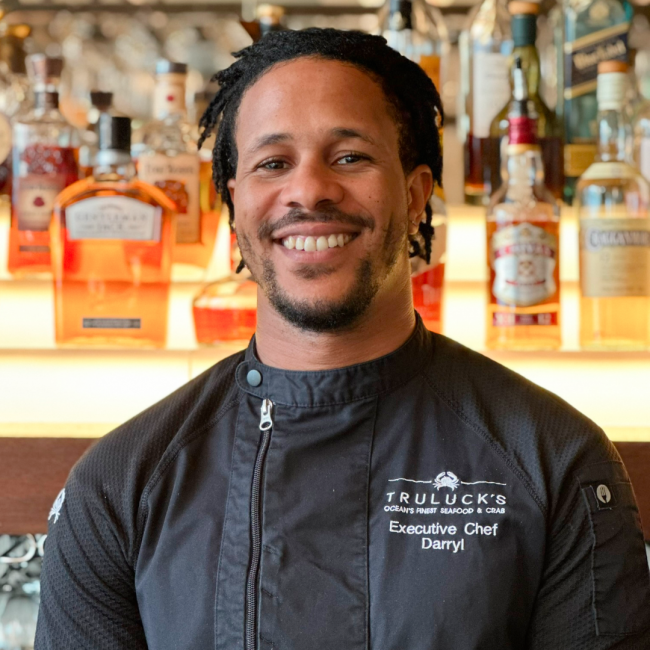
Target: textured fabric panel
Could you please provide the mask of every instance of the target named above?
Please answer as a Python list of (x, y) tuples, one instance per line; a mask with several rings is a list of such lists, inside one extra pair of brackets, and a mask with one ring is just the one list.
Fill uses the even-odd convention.
[(84, 455), (72, 470), (65, 488), (65, 497), (58, 520), (51, 518), (46, 542), (42, 579), (42, 596), (35, 646), (36, 650), (64, 650), (81, 649), (106, 650), (147, 648), (136, 599), (134, 570), (147, 508), (140, 508), (150, 489), (173, 460), (179, 448), (198, 430), (207, 430), (206, 426), (232, 396), (235, 367), (244, 355), (238, 354), (224, 361), (103, 438)]

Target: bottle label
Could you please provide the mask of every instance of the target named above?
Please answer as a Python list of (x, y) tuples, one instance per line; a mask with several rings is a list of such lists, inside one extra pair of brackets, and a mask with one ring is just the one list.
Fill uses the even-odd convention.
[(580, 220), (580, 284), (583, 297), (650, 297), (650, 219), (633, 218), (599, 219), (588, 218)]
[(181, 244), (198, 243), (201, 238), (199, 173), (200, 161), (197, 154), (188, 153), (170, 157), (163, 154), (143, 155), (138, 159), (138, 175), (140, 179), (163, 190), (166, 195), (176, 203), (177, 209), (177, 215), (176, 242)]
[(490, 252), (491, 265), (495, 275), (492, 290), (495, 297), (502, 303), (515, 306), (527, 307), (542, 303), (553, 297), (558, 289), (554, 276), (557, 264), (558, 242), (556, 236), (541, 228), (528, 223), (522, 223), (517, 225), (511, 225), (495, 232), (492, 238)]
[(186, 75), (178, 73), (169, 73), (171, 74), (160, 75), (157, 79), (154, 91), (154, 115), (156, 119), (161, 119), (168, 115), (185, 111), (186, 105), (185, 99), (186, 85)]
[(160, 241), (161, 233), (161, 208), (124, 196), (101, 196), (82, 200), (66, 208), (65, 216), (68, 240), (80, 240), (84, 239), (99, 240), (115, 239), (120, 240), (151, 241)]
[(650, 137), (643, 137), (640, 143), (639, 152), (639, 166), (642, 173), (646, 180), (650, 180)]
[(492, 326), (497, 327), (537, 326), (558, 326), (558, 313), (554, 312), (527, 314), (508, 312), (493, 312)]
[(627, 36), (629, 29), (629, 23), (624, 23), (598, 31), (564, 44), (564, 68), (565, 72), (564, 89), (565, 99), (569, 100), (596, 90), (598, 64), (603, 61), (614, 60), (627, 62), (628, 56)]
[(82, 329), (141, 329), (141, 318), (82, 318)]
[(490, 125), (494, 118), (510, 99), (509, 66), (508, 59), (505, 55), (498, 53), (476, 52), (473, 58), (473, 90), (472, 125), (471, 131), (474, 137), (483, 138), (489, 137)]
[(16, 207), (15, 212), (19, 231), (47, 231), (49, 227), (53, 208), (56, 197), (66, 187), (66, 176), (61, 174), (28, 174), (21, 177), (14, 177), (14, 199)]

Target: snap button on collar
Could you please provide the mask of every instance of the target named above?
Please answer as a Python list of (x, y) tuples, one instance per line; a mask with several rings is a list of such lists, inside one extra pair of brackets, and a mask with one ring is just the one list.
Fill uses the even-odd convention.
[(247, 374), (246, 378), (247, 382), (250, 386), (255, 387), (259, 386), (262, 382), (262, 376), (260, 372), (255, 369), (251, 369)]

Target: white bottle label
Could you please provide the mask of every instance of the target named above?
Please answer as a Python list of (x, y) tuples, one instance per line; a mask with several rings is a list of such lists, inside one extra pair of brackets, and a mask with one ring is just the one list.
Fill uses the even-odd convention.
[(186, 106), (185, 98), (186, 86), (186, 75), (178, 73), (168, 73), (170, 74), (159, 75), (156, 81), (154, 92), (154, 108), (153, 112), (156, 119), (162, 119), (168, 115), (184, 111)]
[(640, 143), (639, 154), (639, 166), (642, 173), (646, 180), (650, 180), (650, 137), (643, 137)]
[(503, 54), (491, 52), (476, 52), (473, 58), (473, 84), (472, 136), (485, 139), (489, 136), (490, 124), (499, 111), (506, 105), (510, 97), (509, 69), (508, 58)]
[(200, 162), (198, 154), (188, 153), (170, 157), (163, 154), (143, 155), (138, 159), (138, 175), (140, 179), (163, 190), (166, 195), (176, 203), (177, 213), (176, 242), (181, 244), (198, 243), (201, 238), (199, 172)]
[(94, 239), (110, 239), (144, 241), (160, 241), (161, 233), (161, 208), (124, 196), (102, 196), (82, 200), (66, 208), (65, 215), (68, 240)]
[(66, 177), (61, 174), (30, 174), (17, 178), (14, 182), (14, 199), (16, 207), (16, 214), (19, 231), (47, 231), (49, 227), (54, 203), (57, 196), (66, 186)]
[(526, 223), (513, 226), (507, 226), (493, 235), (491, 244), (490, 259), (495, 275), (492, 290), (495, 297), (504, 304), (525, 307), (541, 303), (552, 297), (558, 289), (553, 275), (557, 264), (557, 238), (552, 234), (539, 227)]

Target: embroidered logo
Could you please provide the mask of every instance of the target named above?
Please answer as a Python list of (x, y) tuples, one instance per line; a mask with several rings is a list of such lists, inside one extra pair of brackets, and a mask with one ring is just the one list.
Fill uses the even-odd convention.
[(436, 476), (433, 482), (433, 486), (439, 491), (441, 488), (446, 487), (455, 490), (459, 487), (460, 481), (454, 473), (450, 472), (442, 472)]
[(60, 491), (60, 492), (56, 498), (49, 512), (48, 521), (54, 516), (54, 522), (52, 523), (57, 523), (65, 498), (65, 488)]
[(603, 504), (607, 504), (611, 501), (612, 497), (611, 492), (605, 484), (602, 484), (597, 487), (596, 492), (598, 498)]

